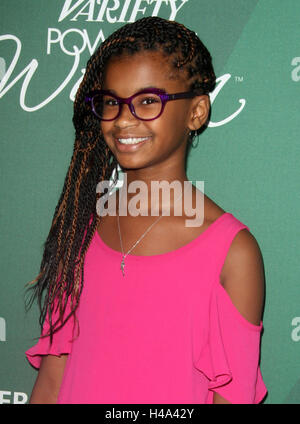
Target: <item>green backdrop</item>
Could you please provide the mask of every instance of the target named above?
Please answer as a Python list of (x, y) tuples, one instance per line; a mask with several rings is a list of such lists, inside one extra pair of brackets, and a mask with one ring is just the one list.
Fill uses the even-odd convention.
[(26, 314), (24, 307), (24, 285), (38, 274), (43, 248), (73, 150), (72, 101), (87, 60), (99, 42), (120, 26), (145, 16), (156, 15), (181, 22), (195, 31), (211, 51), (219, 84), (212, 96), (213, 107), (210, 126), (199, 138), (197, 147), (191, 150), (188, 163), (188, 175), (191, 181), (204, 180), (206, 194), (224, 209), (232, 213), (248, 226), (260, 245), (265, 265), (266, 297), (261, 353), (261, 370), (269, 392), (264, 403), (300, 403), (300, 362), (299, 357), (300, 335), (299, 270), (300, 234), (299, 218), (300, 200), (299, 144), (300, 124), (300, 4), (299, 0), (161, 0), (26, 0), (0, 0), (0, 103), (1, 137), (1, 291), (0, 306), (0, 403), (25, 403), (29, 398), (37, 372), (28, 364), (24, 354), (39, 334), (37, 306)]

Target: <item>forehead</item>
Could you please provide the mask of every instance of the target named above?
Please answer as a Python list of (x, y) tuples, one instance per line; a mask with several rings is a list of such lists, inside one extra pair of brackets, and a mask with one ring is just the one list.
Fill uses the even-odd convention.
[(105, 68), (103, 84), (103, 88), (111, 90), (122, 97), (128, 97), (139, 90), (150, 87), (162, 88), (168, 91), (178, 91), (187, 89), (187, 82), (183, 75), (183, 72), (174, 68), (170, 58), (160, 52), (152, 51), (146, 51), (133, 54), (135, 55), (124, 54), (120, 56), (111, 58)]

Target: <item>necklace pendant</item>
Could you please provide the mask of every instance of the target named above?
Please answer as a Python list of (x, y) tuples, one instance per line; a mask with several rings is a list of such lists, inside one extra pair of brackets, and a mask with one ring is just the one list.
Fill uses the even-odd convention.
[(124, 255), (122, 258), (121, 265), (121, 270), (124, 278), (125, 273), (124, 270), (125, 264)]

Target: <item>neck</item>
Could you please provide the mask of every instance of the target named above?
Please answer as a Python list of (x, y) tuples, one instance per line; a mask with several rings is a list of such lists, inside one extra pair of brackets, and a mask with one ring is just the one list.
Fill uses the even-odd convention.
[(135, 170), (128, 169), (124, 169), (124, 174), (126, 175), (127, 183), (128, 185), (135, 181), (141, 181), (147, 185), (150, 190), (152, 181), (167, 181), (170, 183), (174, 181), (180, 181), (182, 184), (189, 179), (188, 178), (185, 170), (183, 166), (178, 167), (177, 165), (176, 167), (169, 165), (171, 166), (166, 166), (163, 172), (155, 167), (149, 167), (145, 169), (133, 169)]
[[(127, 213), (132, 214), (131, 209), (139, 210), (141, 214), (150, 215), (159, 215), (169, 210), (171, 214), (174, 209), (174, 202), (180, 203), (180, 199), (183, 195), (184, 191), (184, 184), (188, 179), (184, 168), (180, 169), (170, 168), (165, 169), (165, 173), (157, 172), (153, 169), (124, 170), (124, 183), (122, 189), (118, 192), (122, 194), (121, 203), (123, 210), (127, 210)], [(119, 209), (119, 196), (117, 196), (118, 211)]]

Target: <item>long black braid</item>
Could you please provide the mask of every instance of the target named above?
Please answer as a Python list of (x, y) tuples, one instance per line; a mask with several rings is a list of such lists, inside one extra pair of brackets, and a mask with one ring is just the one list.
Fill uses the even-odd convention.
[[(148, 17), (126, 25), (117, 30), (102, 43), (88, 61), (85, 74), (75, 98), (74, 105), (73, 123), (75, 128), (75, 140), (73, 154), (65, 180), (62, 192), (55, 210), (49, 234), (44, 245), (44, 251), (38, 276), (29, 283), (32, 294), (27, 304), (28, 308), (36, 298), (40, 308), (40, 326), (48, 315), (50, 341), (52, 342), (53, 334), (64, 325), (71, 316), (75, 317), (75, 312), (78, 306), (84, 282), (84, 259), (100, 219), (96, 211), (97, 196), (96, 189), (98, 183), (111, 178), (113, 171), (115, 172), (115, 182), (118, 178), (118, 163), (106, 144), (101, 131), (100, 122), (91, 112), (84, 100), (86, 95), (92, 90), (101, 88), (106, 65), (111, 57), (123, 54), (133, 54), (145, 50), (159, 50), (171, 59), (174, 69), (183, 72), (189, 84), (189, 89), (201, 94), (207, 94), (214, 89), (216, 80), (209, 52), (194, 32), (187, 29), (184, 25), (157, 17)], [(66, 312), (67, 304), (71, 306), (68, 314)], [(55, 312), (59, 318), (52, 320)], [(197, 133), (192, 131), (192, 137)]]

